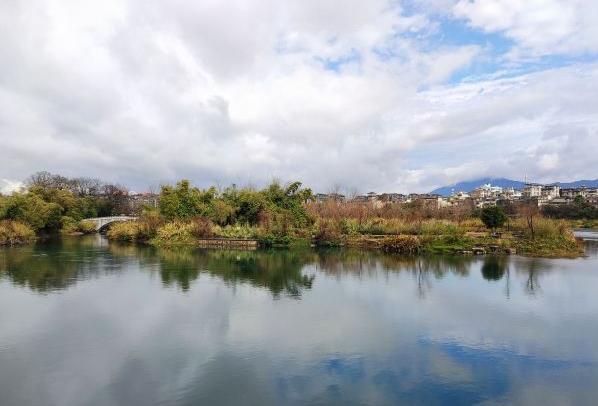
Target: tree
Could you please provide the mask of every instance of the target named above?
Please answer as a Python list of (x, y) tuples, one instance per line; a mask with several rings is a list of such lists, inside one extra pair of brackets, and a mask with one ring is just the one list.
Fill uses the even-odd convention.
[(480, 217), (485, 226), (490, 229), (495, 229), (500, 227), (507, 221), (507, 217), (502, 207), (498, 206), (491, 206), (483, 209), (480, 215)]
[(521, 217), (525, 218), (528, 229), (530, 233), (532, 239), (535, 239), (535, 227), (536, 221), (535, 223), (536, 218), (539, 214), (539, 210), (537, 202), (533, 200), (529, 200), (520, 205), (518, 209), (518, 212)]

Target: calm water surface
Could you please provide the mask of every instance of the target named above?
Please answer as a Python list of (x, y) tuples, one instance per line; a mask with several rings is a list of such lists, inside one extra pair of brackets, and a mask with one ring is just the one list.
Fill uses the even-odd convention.
[(163, 250), (111, 244), (97, 236), (40, 244), (34, 247), (0, 249), (0, 405), (200, 405), (369, 404), (497, 404), (598, 404), (598, 242), (588, 242), (586, 259), (555, 260), (508, 257), (462, 258), (440, 257), (409, 258), (362, 252), (340, 251), (294, 251), (242, 252), (187, 250)]

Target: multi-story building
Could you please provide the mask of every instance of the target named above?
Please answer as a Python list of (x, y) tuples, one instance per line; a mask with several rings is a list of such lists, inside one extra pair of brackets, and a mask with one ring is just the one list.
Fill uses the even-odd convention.
[(524, 188), (522, 193), (523, 197), (528, 198), (538, 198), (542, 196), (542, 191), (543, 185), (539, 184), (526, 184)]
[(475, 199), (497, 198), (503, 191), (503, 188), (498, 186), (493, 186), (490, 184), (485, 184), (475, 189), (471, 193), (471, 197)]
[(543, 186), (541, 192), (541, 196), (546, 199), (549, 200), (560, 197), (560, 193), (561, 189), (559, 186), (554, 185), (550, 185), (548, 186)]

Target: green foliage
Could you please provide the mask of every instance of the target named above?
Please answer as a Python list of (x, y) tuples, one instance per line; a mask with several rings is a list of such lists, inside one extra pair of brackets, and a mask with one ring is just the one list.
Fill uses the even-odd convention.
[(561, 205), (551, 205), (549, 204), (542, 207), (542, 214), (550, 218), (573, 219), (598, 220), (598, 207), (589, 203), (581, 196), (576, 196), (576, 197), (573, 203)]
[(484, 208), (481, 212), (480, 217), (485, 226), (490, 229), (495, 229), (503, 226), (507, 219), (504, 209), (500, 206), (491, 206)]
[(35, 230), (46, 230), (51, 231), (59, 229), (61, 224), (62, 207), (56, 203), (44, 201), (44, 199), (38, 195), (33, 193), (18, 193), (10, 196), (5, 204), (4, 215), (4, 219), (15, 220), (29, 225)]
[(68, 216), (62, 216), (61, 219), (61, 232), (69, 234), (69, 233), (73, 233), (78, 232), (78, 228), (77, 223), (72, 217)]
[(207, 218), (215, 224), (223, 227), (228, 225), (243, 224), (254, 226), (260, 224), (274, 234), (290, 234), (296, 228), (308, 226), (311, 222), (303, 204), (312, 198), (312, 192), (308, 189), (301, 189), (301, 182), (294, 182), (285, 187), (275, 182), (261, 191), (250, 188), (239, 189), (233, 185), (219, 194), (215, 188), (203, 190), (191, 186), (188, 180), (182, 180), (174, 186), (164, 186), (161, 191), (159, 205), (160, 212), (168, 221), (178, 220), (185, 221), (197, 217)]
[(175, 187), (167, 186), (163, 186), (161, 190), (159, 203), (160, 213), (166, 218), (170, 220), (176, 219), (181, 220), (189, 219), (196, 216), (207, 217), (213, 213), (213, 203), (216, 192), (216, 188), (211, 188), (207, 190), (201, 190), (197, 188), (191, 187), (188, 180), (181, 180)]

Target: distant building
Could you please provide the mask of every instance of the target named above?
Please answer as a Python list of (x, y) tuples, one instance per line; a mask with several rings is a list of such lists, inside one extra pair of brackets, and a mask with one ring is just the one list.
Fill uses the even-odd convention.
[(129, 212), (133, 214), (139, 213), (146, 207), (154, 208), (158, 207), (159, 199), (159, 195), (152, 193), (132, 193), (127, 196), (128, 200)]
[(407, 198), (405, 195), (397, 193), (383, 193), (377, 196), (380, 201), (386, 202), (399, 203), (405, 202)]
[(580, 196), (586, 198), (588, 195), (588, 189), (584, 186), (582, 186), (578, 188), (565, 188), (561, 189), (560, 194), (561, 197), (569, 199), (573, 199), (578, 196)]
[(470, 198), (470, 194), (466, 192), (462, 191), (457, 191), (459, 192), (453, 192), (452, 196), (451, 194), (451, 199), (456, 200), (464, 200)]
[(524, 188), (522, 193), (523, 197), (528, 198), (537, 198), (542, 196), (542, 191), (543, 185), (537, 184), (526, 184)]
[(485, 184), (475, 189), (471, 193), (471, 197), (475, 199), (497, 198), (503, 192), (503, 188), (498, 186), (493, 186), (490, 184)]
[(561, 189), (559, 186), (553, 185), (549, 185), (551, 186), (543, 186), (541, 190), (541, 196), (546, 199), (551, 200), (560, 197), (560, 193)]

